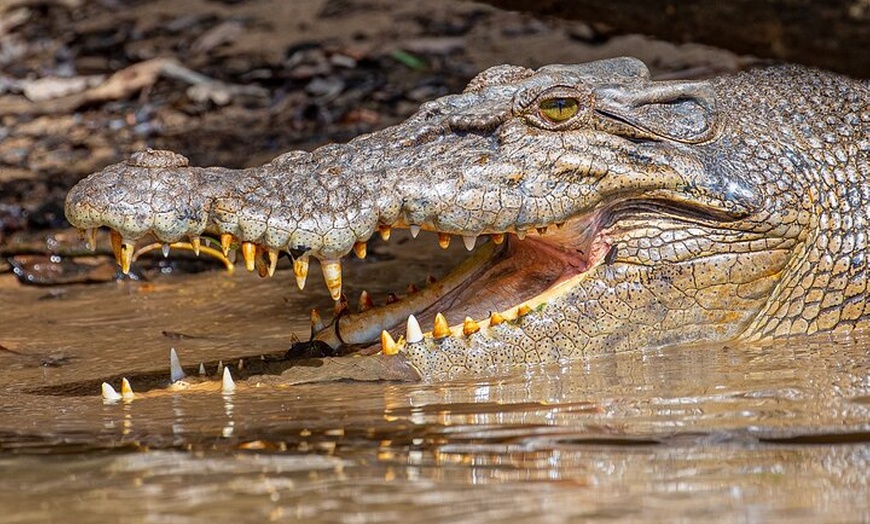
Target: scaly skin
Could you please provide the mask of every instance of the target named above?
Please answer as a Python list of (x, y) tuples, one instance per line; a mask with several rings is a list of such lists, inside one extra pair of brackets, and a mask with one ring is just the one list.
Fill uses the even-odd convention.
[[(290, 152), (261, 167), (244, 170), (188, 167), (185, 158), (170, 152), (142, 152), (79, 183), (67, 196), (66, 215), (77, 228), (112, 227), (128, 242), (149, 232), (168, 242), (208, 232), (232, 234), (235, 238), (333, 264), (384, 226), (411, 227), (464, 236), (515, 234), (559, 224), (522, 241), (514, 237), (493, 256), (509, 260), (551, 259), (559, 263), (493, 265), (456, 290), (468, 304), (449, 303), (452, 312), (475, 311), (496, 303), (508, 320), (455, 326), (449, 336), (441, 329), (420, 339), (412, 332), (399, 349), (424, 375), (485, 370), (495, 364), (551, 362), (601, 351), (616, 351), (686, 342), (761, 338), (865, 328), (870, 317), (867, 306), (870, 90), (867, 83), (790, 65), (698, 82), (652, 82), (644, 65), (631, 58), (567, 66), (547, 66), (536, 71), (504, 65), (480, 73), (464, 92), (424, 104), (418, 113), (402, 124), (311, 152)], [(364, 343), (418, 306), (395, 305), (341, 319), (342, 338)], [(536, 293), (511, 300), (494, 291), (489, 303), (478, 298), (507, 283), (507, 272)], [(554, 119), (544, 109), (576, 102), (576, 113)], [(333, 327), (317, 337), (335, 346)], [(439, 304), (419, 305), (432, 317)]]

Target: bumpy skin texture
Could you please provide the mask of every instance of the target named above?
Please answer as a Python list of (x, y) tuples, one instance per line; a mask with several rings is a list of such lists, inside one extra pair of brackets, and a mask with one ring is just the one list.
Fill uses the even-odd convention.
[[(585, 247), (608, 247), (607, 260), (597, 260), (522, 317), (470, 334), (404, 344), (403, 352), (424, 374), (485, 369), (499, 363), (546, 362), (602, 351), (614, 351), (702, 340), (767, 337), (864, 328), (868, 323), (868, 245), (870, 89), (867, 83), (793, 66), (756, 70), (703, 82), (652, 82), (643, 63), (626, 58), (577, 65), (547, 66), (536, 71), (503, 65), (481, 73), (464, 92), (424, 104), (418, 113), (400, 125), (311, 152), (290, 152), (263, 166), (245, 170), (187, 167), (185, 158), (168, 152), (142, 152), (83, 181), (68, 194), (67, 218), (79, 228), (110, 226), (131, 240), (150, 232), (166, 242), (205, 232), (230, 233), (242, 239), (331, 261), (347, 254), (355, 242), (367, 240), (381, 225), (418, 225), (433, 231), (466, 235), (521, 232), (566, 221), (566, 228), (551, 235), (558, 246), (586, 238)], [(542, 100), (578, 100), (578, 114), (558, 124), (541, 115)]]

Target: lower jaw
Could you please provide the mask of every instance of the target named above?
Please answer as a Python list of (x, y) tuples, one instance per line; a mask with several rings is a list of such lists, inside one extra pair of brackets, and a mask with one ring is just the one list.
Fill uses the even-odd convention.
[(530, 238), (523, 240), (510, 236), (503, 245), (497, 246), (491, 242), (483, 245), (445, 277), (431, 286), (395, 303), (356, 314), (347, 314), (317, 334), (314, 338), (335, 348), (342, 346), (368, 346), (377, 340), (382, 330), (389, 330), (396, 336), (402, 331), (408, 315), (412, 314), (425, 326), (432, 326), (436, 314), (442, 313), (451, 324), (461, 323), (466, 316), (484, 324), (492, 312), (503, 312), (526, 302), (535, 304), (535, 297), (553, 296), (547, 291), (585, 271), (586, 267), (574, 257), (567, 256), (556, 247), (543, 241)]

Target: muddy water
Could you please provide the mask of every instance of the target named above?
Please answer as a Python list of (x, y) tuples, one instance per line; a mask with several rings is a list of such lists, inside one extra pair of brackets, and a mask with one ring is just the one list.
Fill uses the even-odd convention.
[[(228, 397), (213, 391), (146, 395), (129, 403), (103, 404), (96, 383), (116, 377), (168, 373), (168, 349), (175, 346), (188, 370), (202, 361), (232, 361), (285, 351), (291, 333), (306, 334), (311, 304), (329, 310), (329, 300), (313, 273), (306, 294), (291, 288), (292, 273), (282, 269), (274, 279), (216, 273), (160, 277), (149, 282), (42, 289), (21, 287), (9, 278), (0, 279), (0, 364), (5, 371), (0, 400), (0, 510), (3, 522), (352, 522), (870, 522), (870, 338), (791, 340), (772, 345), (677, 348), (599, 356), (571, 364), (446, 383), (334, 383), (260, 387), (251, 379)], [(427, 272), (443, 272), (444, 262), (431, 253), (408, 249), (400, 260), (373, 247), (369, 261), (350, 264), (345, 273), (352, 293), (366, 287), (382, 300), (389, 288), (423, 281)]]

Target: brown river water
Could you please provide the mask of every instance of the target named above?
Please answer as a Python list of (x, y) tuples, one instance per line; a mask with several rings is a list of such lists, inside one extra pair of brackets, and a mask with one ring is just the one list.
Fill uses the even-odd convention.
[[(242, 381), (234, 395), (216, 391), (152, 392), (127, 403), (104, 404), (99, 395), (100, 381), (131, 377), (168, 373), (168, 351), (175, 346), (185, 367), (284, 352), (294, 331), (305, 339), (311, 305), (330, 311), (330, 302), (314, 266), (307, 290), (300, 294), (292, 285), (292, 272), (282, 268), (273, 279), (260, 279), (244, 272), (161, 276), (150, 281), (43, 288), (21, 286), (8, 275), (0, 279), (0, 364), (5, 372), (0, 394), (0, 520), (5, 523), (80, 522), (180, 523), (257, 522), (547, 522), (870, 522), (870, 337), (794, 339), (759, 345), (724, 344), (600, 355), (563, 365), (509, 371), (490, 377), (433, 383), (339, 382), (258, 387), (255, 380)], [(351, 297), (365, 287), (380, 300), (398, 283), (422, 283), (429, 272), (444, 274), (444, 258), (423, 249), (404, 250), (400, 258), (374, 248), (368, 261), (348, 263), (344, 276)]]

